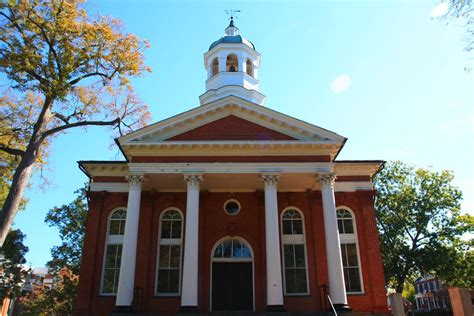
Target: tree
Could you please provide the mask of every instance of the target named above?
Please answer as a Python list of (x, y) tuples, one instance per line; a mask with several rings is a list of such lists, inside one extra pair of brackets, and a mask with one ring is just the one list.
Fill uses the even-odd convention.
[(453, 175), (450, 171), (435, 172), (425, 169), (418, 169), (400, 162), (391, 162), (375, 177), (375, 186), (377, 191), (375, 202), (385, 275), (387, 283), (401, 293), (406, 281), (416, 275), (427, 273), (433, 273), (447, 280), (453, 280), (454, 276), (447, 273), (447, 267), (455, 264), (461, 274), (465, 268), (461, 267), (466, 263), (463, 256), (456, 255), (456, 260), (449, 256), (455, 254), (465, 254), (469, 247), (462, 238), (465, 234), (474, 232), (473, 217), (468, 215), (462, 215), (460, 209), (461, 191), (452, 185)]
[(42, 315), (46, 316), (53, 315), (71, 315), (74, 307), (78, 281), (78, 277), (66, 269), (62, 269), (56, 277), (56, 281), (53, 288), (43, 287), (37, 287), (29, 294), (21, 299), (21, 303), (23, 310), (21, 315), (30, 316), (28, 315), (35, 316)]
[(29, 271), (23, 266), (26, 262), (25, 256), (29, 249), (23, 243), (25, 236), (19, 229), (16, 230), (11, 230), (8, 235), (0, 251), (2, 256), (0, 263), (1, 263), (0, 284), (0, 300), (6, 297), (12, 298), (20, 296), (23, 283), (26, 276)]
[(85, 229), (88, 207), (87, 208), (86, 186), (76, 191), (77, 196), (71, 203), (52, 208), (46, 215), (45, 222), (50, 226), (58, 228), (60, 237), (62, 241), (61, 245), (55, 246), (51, 249), (52, 260), (47, 263), (48, 269), (55, 277), (56, 281), (52, 289), (41, 287), (36, 288), (30, 295), (22, 299), (22, 304), (24, 311), (24, 315), (49, 315), (52, 313), (59, 315), (68, 315), (72, 314), (77, 294), (77, 290)]
[[(448, 16), (464, 23), (466, 28), (465, 40), (466, 44), (465, 48), (464, 48), (466, 52), (470, 53), (474, 51), (474, 0), (450, 0), (446, 3), (449, 5)], [(471, 68), (465, 68), (468, 70)]]
[(125, 129), (129, 130), (144, 125), (150, 117), (147, 106), (135, 95), (129, 78), (140, 75), (149, 70), (143, 63), (143, 51), (149, 45), (132, 34), (127, 34), (118, 20), (108, 17), (88, 17), (82, 0), (40, 0), (36, 1), (18, 0), (0, 0), (0, 70), (12, 88), (5, 92), (0, 114), (1, 129), (6, 129), (6, 137), (0, 137), (0, 151), (19, 160), (12, 175), (10, 186), (0, 214), (0, 245), (2, 245), (14, 219), (35, 164), (45, 161), (49, 145), (55, 136), (77, 127), (108, 126), (120, 133)]
[(44, 221), (49, 225), (58, 228), (62, 244), (58, 246), (54, 246), (51, 250), (52, 259), (47, 263), (49, 270), (55, 273), (59, 273), (64, 267), (73, 274), (79, 275), (80, 266), (82, 255), (82, 250), (88, 211), (86, 193), (86, 188), (82, 188), (74, 192), (78, 195), (71, 203), (63, 205), (60, 207), (55, 207), (48, 212)]

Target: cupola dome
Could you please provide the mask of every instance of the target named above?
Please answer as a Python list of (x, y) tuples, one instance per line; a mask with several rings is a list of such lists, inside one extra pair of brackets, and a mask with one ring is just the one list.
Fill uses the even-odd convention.
[(242, 43), (246, 45), (255, 50), (255, 47), (253, 43), (239, 35), (239, 30), (234, 24), (233, 17), (231, 17), (231, 20), (229, 25), (226, 29), (225, 31), (225, 35), (218, 40), (212, 43), (210, 47), (209, 46), (209, 50), (211, 50), (219, 44), (224, 43)]

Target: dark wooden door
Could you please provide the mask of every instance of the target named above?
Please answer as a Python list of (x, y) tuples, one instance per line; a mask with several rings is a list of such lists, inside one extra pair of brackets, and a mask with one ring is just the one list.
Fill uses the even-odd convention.
[(253, 291), (252, 268), (252, 262), (214, 262), (212, 269), (212, 310), (217, 311), (221, 310), (234, 311), (240, 310), (249, 311), (253, 311)]

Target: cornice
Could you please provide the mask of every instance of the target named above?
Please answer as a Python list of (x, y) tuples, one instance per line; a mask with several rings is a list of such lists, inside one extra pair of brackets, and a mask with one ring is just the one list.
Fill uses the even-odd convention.
[(84, 168), (87, 173), (88, 177), (95, 177), (102, 176), (106, 177), (111, 176), (124, 177), (129, 174), (129, 169), (127, 163), (119, 164), (115, 163), (99, 162), (81, 162), (82, 167)]
[(334, 171), (337, 175), (352, 176), (359, 176), (366, 175), (371, 177), (377, 173), (380, 169), (383, 163), (379, 161), (353, 161), (349, 162), (339, 161), (341, 162), (336, 161), (334, 164)]

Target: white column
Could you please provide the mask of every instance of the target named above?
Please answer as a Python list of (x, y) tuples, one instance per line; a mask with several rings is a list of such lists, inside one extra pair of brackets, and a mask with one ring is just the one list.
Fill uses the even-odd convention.
[(121, 307), (127, 307), (131, 306), (133, 298), (136, 257), (138, 230), (140, 209), (141, 192), (142, 184), (148, 179), (143, 175), (130, 175), (125, 178), (130, 184), (129, 190), (126, 219), (123, 242), (120, 271), (116, 301), (116, 306)]
[(239, 54), (238, 55), (238, 71), (241, 72), (245, 72), (246, 70), (246, 60), (245, 56), (241, 53)]
[(218, 62), (219, 62), (218, 66), (219, 72), (226, 72), (226, 68), (227, 56), (222, 56), (224, 57), (218, 57)]
[(267, 303), (267, 308), (278, 307), (282, 308), (283, 304), (282, 272), (280, 250), (279, 218), (278, 214), (277, 193), (277, 184), (279, 179), (279, 175), (264, 175), (261, 176), (265, 189), (265, 231), (266, 249)]
[(347, 305), (347, 299), (344, 278), (341, 253), (336, 210), (334, 192), (334, 183), (336, 176), (334, 173), (329, 173), (325, 174), (321, 174), (317, 176), (320, 182), (323, 208), (326, 246), (329, 286), (330, 294), (332, 302), (339, 307), (344, 309)]
[(185, 175), (184, 178), (187, 184), (187, 203), (186, 208), (185, 231), (184, 257), (182, 287), (181, 306), (183, 308), (197, 309), (198, 303), (198, 271), (199, 225), (199, 188), (202, 181), (202, 175)]

